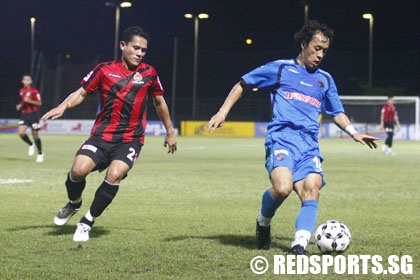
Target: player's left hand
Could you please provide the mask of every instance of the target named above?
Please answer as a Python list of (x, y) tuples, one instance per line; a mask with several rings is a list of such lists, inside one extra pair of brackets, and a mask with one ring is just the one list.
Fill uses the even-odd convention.
[(174, 134), (169, 134), (171, 135), (166, 135), (164, 143), (164, 147), (168, 147), (168, 153), (172, 153), (173, 154), (177, 149), (177, 145), (176, 141), (175, 136)]
[(366, 134), (362, 134), (356, 133), (352, 135), (352, 136), (355, 141), (360, 143), (364, 145), (368, 145), (368, 147), (372, 149), (375, 148), (375, 150), (378, 146), (378, 145), (375, 141), (380, 140), (377, 138)]

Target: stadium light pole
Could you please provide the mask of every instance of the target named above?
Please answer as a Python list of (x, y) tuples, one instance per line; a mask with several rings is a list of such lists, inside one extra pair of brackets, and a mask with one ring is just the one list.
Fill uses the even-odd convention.
[(118, 51), (119, 35), (120, 15), (120, 8), (128, 8), (132, 6), (132, 3), (127, 1), (122, 2), (118, 5), (117, 5), (109, 1), (105, 3), (106, 6), (111, 7), (115, 7), (115, 29), (114, 48), (114, 59), (115, 61), (118, 57)]
[(309, 9), (309, 5), (310, 4), (306, 3), (304, 5), (304, 22), (305, 24), (308, 20)]
[(190, 13), (186, 13), (188, 14), (184, 14), (184, 17), (188, 19), (194, 19), (194, 48), (193, 69), (193, 80), (192, 101), (192, 118), (195, 119), (196, 117), (196, 107), (197, 87), (197, 83), (198, 61), (198, 47), (199, 25), (199, 20), (204, 19), (208, 19), (209, 17), (210, 16), (206, 13), (200, 13), (196, 15)]
[(308, 21), (309, 17), (309, 1), (305, 0), (300, 0), (299, 3), (300, 6), (303, 6), (304, 10), (304, 24)]
[[(31, 17), (30, 19), (31, 29), (31, 60), (30, 58), (31, 64), (31, 72), (34, 66), (34, 58), (35, 52), (34, 54), (35, 37), (35, 25), (36, 19), (35, 17)], [(33, 75), (33, 73), (30, 74)]]
[(368, 80), (369, 90), (371, 89), (372, 85), (372, 78), (373, 58), (373, 25), (374, 19), (373, 15), (369, 13), (366, 13), (362, 15), (363, 19), (365, 19), (369, 20), (369, 61), (368, 76)]

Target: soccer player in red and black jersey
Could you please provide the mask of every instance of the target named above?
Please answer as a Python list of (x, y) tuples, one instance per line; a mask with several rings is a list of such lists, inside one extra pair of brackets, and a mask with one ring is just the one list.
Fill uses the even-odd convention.
[(380, 120), (381, 128), (386, 132), (387, 136), (385, 143), (382, 148), (383, 153), (387, 155), (392, 155), (394, 154), (392, 150), (394, 131), (396, 124), (399, 131), (400, 125), (398, 115), (393, 96), (389, 96), (387, 103), (382, 107)]
[(42, 118), (43, 120), (60, 118), (66, 109), (79, 105), (88, 95), (99, 92), (100, 96), (101, 107), (91, 132), (90, 138), (77, 151), (75, 159), (66, 181), (66, 185), (69, 201), (57, 214), (54, 219), (55, 225), (64, 226), (74, 214), (80, 209), (82, 202), (82, 193), (85, 187), (85, 178), (92, 171), (97, 170), (101, 171), (107, 169), (104, 180), (97, 190), (93, 201), (88, 212), (80, 221), (73, 237), (73, 241), (88, 241), (91, 228), (96, 218), (100, 216), (105, 209), (112, 201), (118, 191), (120, 182), (124, 179), (137, 158), (144, 143), (144, 135), (146, 124), (146, 112), (148, 95), (152, 97), (155, 108), (165, 127), (167, 132), (164, 142), (164, 146), (169, 148), (168, 153), (174, 153), (177, 148), (174, 130), (167, 105), (163, 97), (163, 90), (155, 68), (142, 61), (147, 51), (148, 43), (148, 35), (139, 27), (129, 27), (123, 32), (119, 47), (122, 51), (121, 60), (101, 63), (94, 68), (81, 82), (81, 87), (72, 93), (59, 105), (45, 114)]
[[(35, 153), (35, 146), (37, 147), (38, 153), (37, 157), (36, 162), (43, 162), (44, 156), (42, 151), (42, 147), (38, 132), (40, 128), (39, 122), (40, 118), (40, 107), (42, 104), (40, 94), (38, 90), (32, 84), (32, 77), (28, 74), (24, 74), (22, 77), (22, 81), (23, 87), (19, 91), (20, 99), (21, 99), (20, 103), (16, 105), (16, 110), (21, 112), (20, 119), (18, 123), (18, 134), (24, 142), (29, 145), (28, 155), (31, 156)], [(28, 127), (31, 127), (34, 142), (31, 141), (26, 133)]]

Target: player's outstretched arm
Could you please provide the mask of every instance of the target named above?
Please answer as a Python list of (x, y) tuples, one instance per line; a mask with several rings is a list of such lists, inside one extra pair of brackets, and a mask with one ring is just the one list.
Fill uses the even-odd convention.
[(56, 107), (52, 109), (42, 116), (41, 120), (45, 120), (50, 119), (54, 120), (60, 117), (64, 114), (65, 110), (69, 108), (72, 108), (80, 104), (86, 98), (87, 94), (87, 93), (83, 87), (80, 87), (80, 88), (69, 95), (61, 104)]
[(223, 125), (228, 114), (230, 110), (237, 101), (241, 98), (243, 91), (243, 89), (239, 81), (232, 89), (226, 99), (224, 103), (219, 110), (210, 120), (208, 124), (207, 129), (210, 133), (214, 133), (215, 130), (219, 127), (223, 126)]
[(346, 114), (342, 113), (333, 118), (334, 123), (351, 136), (354, 140), (355, 141), (367, 146), (372, 149), (373, 148), (377, 148), (378, 144), (375, 141), (380, 139), (366, 134), (361, 134), (356, 131)]
[(158, 95), (153, 97), (153, 101), (156, 111), (158, 114), (164, 125), (167, 132), (167, 134), (165, 137), (164, 143), (164, 147), (168, 147), (168, 153), (172, 153), (172, 154), (177, 150), (177, 146), (175, 134), (175, 131), (172, 125), (172, 123), (167, 105), (165, 100), (162, 95)]

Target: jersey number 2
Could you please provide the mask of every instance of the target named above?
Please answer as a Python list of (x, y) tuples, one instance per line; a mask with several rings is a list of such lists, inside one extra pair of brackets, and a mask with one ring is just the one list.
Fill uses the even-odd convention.
[(130, 147), (129, 150), (130, 153), (127, 155), (127, 158), (131, 160), (132, 162), (134, 161), (134, 157), (136, 153), (134, 148)]

